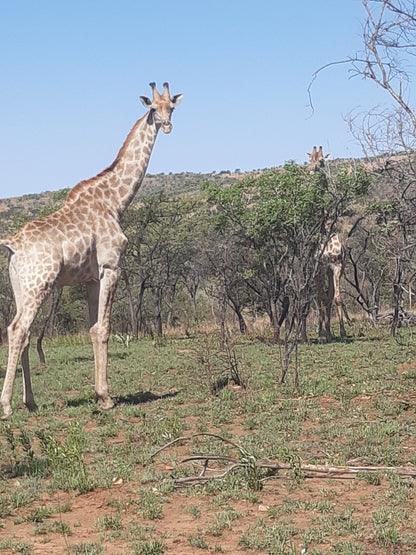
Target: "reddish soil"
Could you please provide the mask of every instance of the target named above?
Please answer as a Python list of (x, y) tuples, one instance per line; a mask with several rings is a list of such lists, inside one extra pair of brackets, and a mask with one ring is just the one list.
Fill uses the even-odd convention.
[[(199, 534), (213, 524), (217, 511), (211, 496), (205, 495), (188, 497), (186, 488), (174, 491), (169, 496), (169, 502), (164, 504), (163, 518), (156, 520), (144, 520), (139, 510), (130, 503), (135, 494), (130, 484), (124, 483), (107, 490), (98, 490), (82, 495), (71, 493), (58, 492), (51, 496), (46, 496), (35, 505), (52, 508), (53, 516), (45, 519), (44, 523), (61, 522), (68, 524), (73, 534), (67, 536), (55, 531), (39, 535), (33, 534), (36, 524), (23, 519), (33, 511), (34, 506), (17, 509), (14, 514), (3, 521), (4, 526), (0, 531), (0, 538), (13, 538), (33, 545), (33, 552), (38, 555), (65, 554), (70, 544), (95, 543), (102, 545), (106, 554), (130, 554), (131, 544), (123, 538), (123, 531), (128, 529), (131, 523), (156, 527), (152, 537), (162, 539), (166, 547), (165, 553), (187, 555), (205, 551), (189, 545), (189, 536)], [(284, 478), (267, 481), (264, 491), (259, 493), (259, 502), (254, 503), (240, 499), (227, 501), (227, 508), (232, 508), (241, 515), (232, 522), (232, 529), (224, 529), (221, 535), (205, 534), (204, 539), (212, 551), (216, 545), (221, 547), (223, 553), (237, 554), (250, 552), (239, 547), (238, 542), (247, 529), (261, 518), (270, 523), (286, 524), (305, 531), (313, 524), (313, 520), (325, 516), (318, 511), (300, 509), (276, 518), (269, 516), (268, 509), (280, 507), (284, 501), (301, 501), (314, 503), (326, 500), (337, 505), (334, 511), (337, 515), (345, 508), (351, 505), (355, 507), (353, 518), (363, 523), (369, 523), (374, 506), (374, 496), (381, 496), (388, 487), (387, 483), (377, 486), (367, 485), (361, 481), (312, 478), (305, 480), (300, 488), (292, 489), (293, 483)], [(113, 504), (115, 500), (120, 501), (122, 526), (120, 538), (110, 539), (97, 530), (97, 520), (109, 514), (117, 514)], [(364, 548), (367, 555), (381, 553), (369, 532)], [(416, 519), (416, 509), (409, 507), (409, 532)], [(311, 547), (325, 553), (330, 550), (330, 541)], [(201, 510), (199, 519), (185, 509), (190, 506), (197, 507)], [(293, 543), (299, 553), (304, 546), (300, 542), (300, 535), (293, 537)], [(58, 507), (66, 503), (72, 504), (68, 512), (58, 514)], [(413, 549), (399, 548), (394, 554), (414, 553)]]

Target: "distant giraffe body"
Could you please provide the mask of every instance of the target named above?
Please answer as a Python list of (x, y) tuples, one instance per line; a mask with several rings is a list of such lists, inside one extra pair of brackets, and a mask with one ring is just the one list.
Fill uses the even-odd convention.
[(170, 97), (168, 83), (164, 84), (164, 94), (157, 93), (155, 84), (151, 83), (153, 98), (139, 97), (148, 111), (133, 127), (112, 165), (93, 178), (81, 182), (70, 191), (61, 209), (50, 215), (25, 224), (16, 235), (0, 240), (0, 244), (8, 247), (11, 253), (9, 265), (10, 278), (16, 302), (16, 315), (8, 329), (9, 354), (5, 380), (0, 401), (6, 418), (12, 414), (11, 397), (18, 359), (22, 354), (23, 382), (24, 386), (23, 401), (29, 410), (37, 410), (31, 386), (28, 351), (30, 327), (42, 302), (54, 286), (86, 284), (87, 289), (90, 323), (90, 334), (93, 346), (95, 363), (95, 393), (103, 408), (110, 408), (114, 405), (108, 391), (107, 376), (107, 347), (110, 330), (110, 313), (113, 299), (120, 273), (120, 260), (126, 246), (127, 240), (119, 224), (120, 217), (131, 201), (142, 183), (158, 131), (169, 133), (173, 127), (170, 121), (172, 110), (179, 104), (183, 95)]
[(332, 236), (324, 247), (321, 257), (316, 279), (316, 286), (319, 316), (318, 321), (318, 338), (321, 343), (327, 343), (332, 340), (331, 329), (331, 315), (332, 305), (334, 300), (337, 312), (340, 330), (341, 339), (345, 339), (346, 335), (343, 314), (343, 305), (340, 286), (341, 278), (344, 270), (345, 256), (345, 250), (341, 242), (339, 235), (336, 234)]
[[(332, 340), (331, 329), (330, 330), (332, 305), (335, 300), (340, 330), (341, 340), (346, 338), (343, 314), (343, 303), (341, 294), (340, 283), (344, 269), (345, 259), (345, 250), (339, 234), (333, 234), (325, 244), (321, 245), (319, 254), (321, 256), (316, 279), (316, 287), (318, 307), (318, 338), (321, 343), (327, 343)], [(318, 151), (314, 145), (312, 152), (307, 154), (310, 161), (310, 171), (323, 171), (325, 166), (325, 162), (331, 154), (323, 155), (322, 146), (320, 146)]]

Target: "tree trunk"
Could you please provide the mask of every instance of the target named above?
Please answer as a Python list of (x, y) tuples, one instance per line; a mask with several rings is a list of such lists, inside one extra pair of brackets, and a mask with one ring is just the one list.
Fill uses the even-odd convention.
[(232, 307), (237, 317), (239, 325), (239, 330), (241, 334), (245, 335), (247, 332), (247, 325), (244, 318), (242, 313), (241, 308), (237, 302), (233, 299), (229, 298)]
[(122, 274), (123, 280), (125, 284), (127, 297), (128, 306), (130, 318), (130, 322), (131, 332), (134, 336), (138, 336), (138, 323), (136, 313), (134, 306), (133, 296), (128, 276), (126, 271), (124, 270)]
[(391, 327), (391, 332), (394, 337), (399, 326), (399, 320), (401, 307), (402, 293), (401, 283), (402, 271), (400, 258), (396, 256), (396, 268), (394, 280), (393, 285), (393, 317)]
[(278, 316), (278, 312), (276, 304), (277, 304), (276, 301), (271, 299), (269, 305), (269, 316), (271, 323), (273, 331), (273, 343), (278, 344), (280, 340), (280, 327), (279, 322), (280, 320)]
[(225, 349), (226, 345), (227, 338), (226, 335), (226, 325), (225, 327), (226, 320), (227, 304), (226, 297), (222, 296), (219, 301), (220, 305), (219, 307), (220, 327), (220, 347), (222, 350)]
[(161, 337), (163, 333), (162, 316), (162, 290), (161, 288), (157, 288), (156, 295), (156, 332), (159, 337)]
[(301, 342), (304, 344), (308, 342), (307, 333), (307, 316), (306, 314), (302, 314), (301, 319), (301, 330), (300, 334), (301, 338)]
[(237, 315), (239, 324), (239, 329), (241, 334), (245, 335), (247, 332), (247, 325), (243, 316), (240, 310), (238, 309)]
[(173, 309), (174, 301), (176, 293), (176, 284), (170, 287), (169, 288), (169, 293), (167, 296), (167, 301), (168, 309), (166, 323), (167, 328), (172, 328), (173, 326), (174, 318)]
[(137, 303), (135, 313), (135, 318), (137, 322), (137, 336), (144, 333), (145, 327), (143, 312), (143, 302), (144, 294), (146, 287), (145, 281), (141, 281), (139, 292), (137, 299)]

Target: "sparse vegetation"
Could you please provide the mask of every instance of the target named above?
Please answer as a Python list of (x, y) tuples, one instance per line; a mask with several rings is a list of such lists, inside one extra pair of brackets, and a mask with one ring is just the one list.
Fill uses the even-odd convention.
[[(411, 554), (414, 543), (412, 516), (416, 504), (413, 479), (389, 473), (359, 474), (353, 479), (309, 478), (297, 470), (300, 464), (414, 466), (416, 459), (412, 446), (416, 436), (412, 396), (416, 348), (411, 341), (401, 345), (385, 331), (366, 328), (364, 337), (352, 330), (350, 343), (321, 346), (315, 343), (300, 346), (301, 395), (294, 395), (294, 383), (277, 384), (275, 370), (280, 350), (263, 336), (241, 338), (235, 331), (231, 338), (240, 369), (248, 379), (246, 388), (236, 388), (231, 382), (213, 396), (198, 366), (198, 350), (206, 339), (202, 336), (169, 336), (162, 346), (149, 339), (131, 342), (128, 348), (115, 338), (110, 343), (110, 379), (118, 404), (111, 412), (98, 412), (93, 401), (93, 358), (89, 341), (78, 338), (75, 347), (66, 337), (47, 342), (48, 365), (36, 367), (33, 378), (39, 394), (39, 413), (33, 418), (20, 404), (21, 375), (17, 380), (12, 421), (0, 424), (1, 471), (0, 504), (3, 525), (0, 529), (0, 549), (30, 553), (47, 544), (65, 546), (69, 553), (105, 553), (116, 543), (129, 553), (185, 552), (188, 548), (219, 552), (298, 553), (305, 547), (309, 553), (319, 553), (324, 545), (336, 553), (364, 553), (370, 549)], [(214, 456), (206, 471), (218, 474), (228, 463), (220, 457), (236, 457), (235, 448), (198, 431), (217, 433), (239, 446), (242, 468), (228, 474), (222, 479), (175, 489), (173, 479), (198, 475), (203, 465), (201, 452)], [(256, 461), (289, 462), (290, 471), (268, 472), (255, 467)], [(175, 443), (151, 458), (164, 443), (195, 434), (193, 441)], [(8, 348), (0, 348), (0, 367), (4, 367)], [(73, 387), (84, 383), (82, 392)]]

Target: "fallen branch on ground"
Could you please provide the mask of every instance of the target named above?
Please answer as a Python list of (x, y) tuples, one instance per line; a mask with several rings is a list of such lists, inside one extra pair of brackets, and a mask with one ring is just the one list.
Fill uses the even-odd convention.
[[(377, 466), (343, 466), (303, 464), (300, 459), (288, 462), (274, 462), (267, 460), (256, 460), (254, 456), (249, 454), (242, 448), (235, 443), (216, 434), (204, 433), (191, 434), (193, 435), (179, 437), (163, 446), (151, 455), (152, 459), (161, 452), (181, 442), (188, 442), (196, 438), (203, 436), (219, 440), (239, 450), (239, 458), (221, 455), (195, 455), (182, 459), (179, 464), (201, 461), (202, 465), (199, 475), (174, 479), (174, 484), (178, 486), (191, 483), (222, 479), (232, 472), (241, 469), (265, 470), (273, 474), (261, 479), (263, 480), (273, 477), (280, 471), (284, 471), (285, 475), (279, 477), (287, 477), (289, 471), (307, 478), (322, 477), (344, 479), (354, 479), (357, 474), (372, 473), (394, 473), (406, 477), (416, 478), (416, 468), (411, 467)], [(209, 463), (215, 462), (220, 463), (228, 463), (227, 468), (209, 468)], [(208, 470), (213, 474), (207, 475)]]

